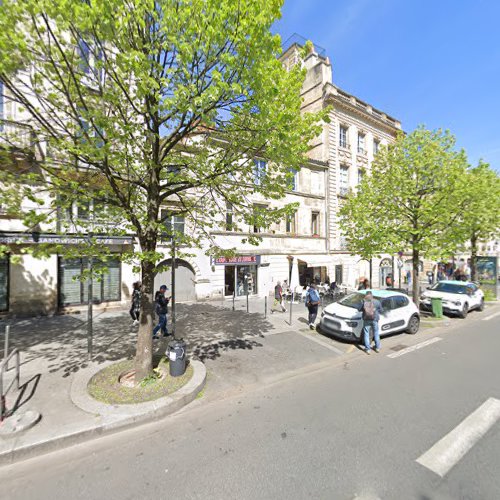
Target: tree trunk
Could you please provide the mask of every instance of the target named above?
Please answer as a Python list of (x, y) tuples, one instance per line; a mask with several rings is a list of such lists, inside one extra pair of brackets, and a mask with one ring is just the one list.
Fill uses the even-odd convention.
[(148, 261), (143, 261), (141, 265), (142, 286), (140, 323), (136, 348), (135, 365), (135, 380), (137, 384), (152, 373), (153, 367), (153, 358), (152, 353), (153, 345), (152, 341), (153, 319), (153, 296), (154, 288), (155, 264)]
[(412, 261), (413, 271), (413, 275), (412, 288), (413, 300), (417, 307), (419, 306), (420, 295), (419, 284), (419, 251), (414, 248), (413, 249)]
[(471, 281), (477, 281), (477, 271), (476, 267), (477, 249), (477, 239), (476, 234), (472, 233), (470, 241), (471, 245), (471, 263), (470, 267), (471, 273)]

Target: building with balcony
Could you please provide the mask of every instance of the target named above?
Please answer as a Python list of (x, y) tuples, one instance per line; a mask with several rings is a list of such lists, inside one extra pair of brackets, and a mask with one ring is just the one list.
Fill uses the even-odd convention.
[[(366, 172), (369, 172), (374, 158), (379, 148), (392, 142), (401, 130), (401, 123), (393, 117), (340, 88), (334, 84), (331, 61), (323, 49), (315, 45), (306, 44), (306, 40), (295, 34), (285, 44), (281, 59), (286, 68), (299, 64), (306, 69), (306, 76), (302, 91), (304, 112), (316, 112), (330, 106), (330, 123), (325, 123), (322, 132), (311, 145), (310, 158), (325, 163), (328, 167), (327, 208), (328, 274), (338, 282), (354, 287), (361, 277), (370, 278), (370, 268), (373, 287), (384, 286), (388, 274), (395, 276), (394, 261), (393, 256), (383, 255), (369, 263), (350, 253), (345, 238), (341, 232), (337, 213), (344, 199), (350, 192), (354, 191)], [(387, 258), (392, 263), (389, 267)]]

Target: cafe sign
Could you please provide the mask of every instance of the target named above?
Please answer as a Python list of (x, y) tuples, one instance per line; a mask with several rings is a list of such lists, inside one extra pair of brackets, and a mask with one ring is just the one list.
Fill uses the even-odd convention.
[(259, 265), (261, 256), (259, 255), (251, 255), (247, 256), (222, 257), (212, 258), (212, 265)]

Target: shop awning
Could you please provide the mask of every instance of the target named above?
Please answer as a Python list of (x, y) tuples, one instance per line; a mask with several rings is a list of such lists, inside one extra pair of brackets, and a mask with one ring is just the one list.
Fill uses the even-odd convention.
[(323, 255), (294, 255), (293, 258), (305, 262), (307, 265), (307, 267), (328, 267), (333, 264), (333, 256)]

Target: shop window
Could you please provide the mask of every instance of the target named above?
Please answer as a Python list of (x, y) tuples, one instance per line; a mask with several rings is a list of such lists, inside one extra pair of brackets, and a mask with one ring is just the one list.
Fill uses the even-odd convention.
[(4, 311), (8, 310), (8, 302), (9, 280), (9, 256), (5, 255), (0, 257), (0, 311)]
[(320, 235), (319, 216), (319, 212), (317, 212), (313, 211), (311, 215), (311, 234), (314, 236), (318, 236)]
[[(86, 304), (88, 300), (88, 282), (80, 279), (81, 274), (88, 268), (88, 262), (87, 258), (68, 259), (60, 258), (58, 265), (58, 271), (59, 305), (62, 306)], [(93, 279), (93, 298), (94, 302), (121, 301), (121, 262), (119, 258), (115, 257), (103, 262), (96, 259), (93, 263), (94, 268), (103, 267), (108, 268), (99, 279)]]

